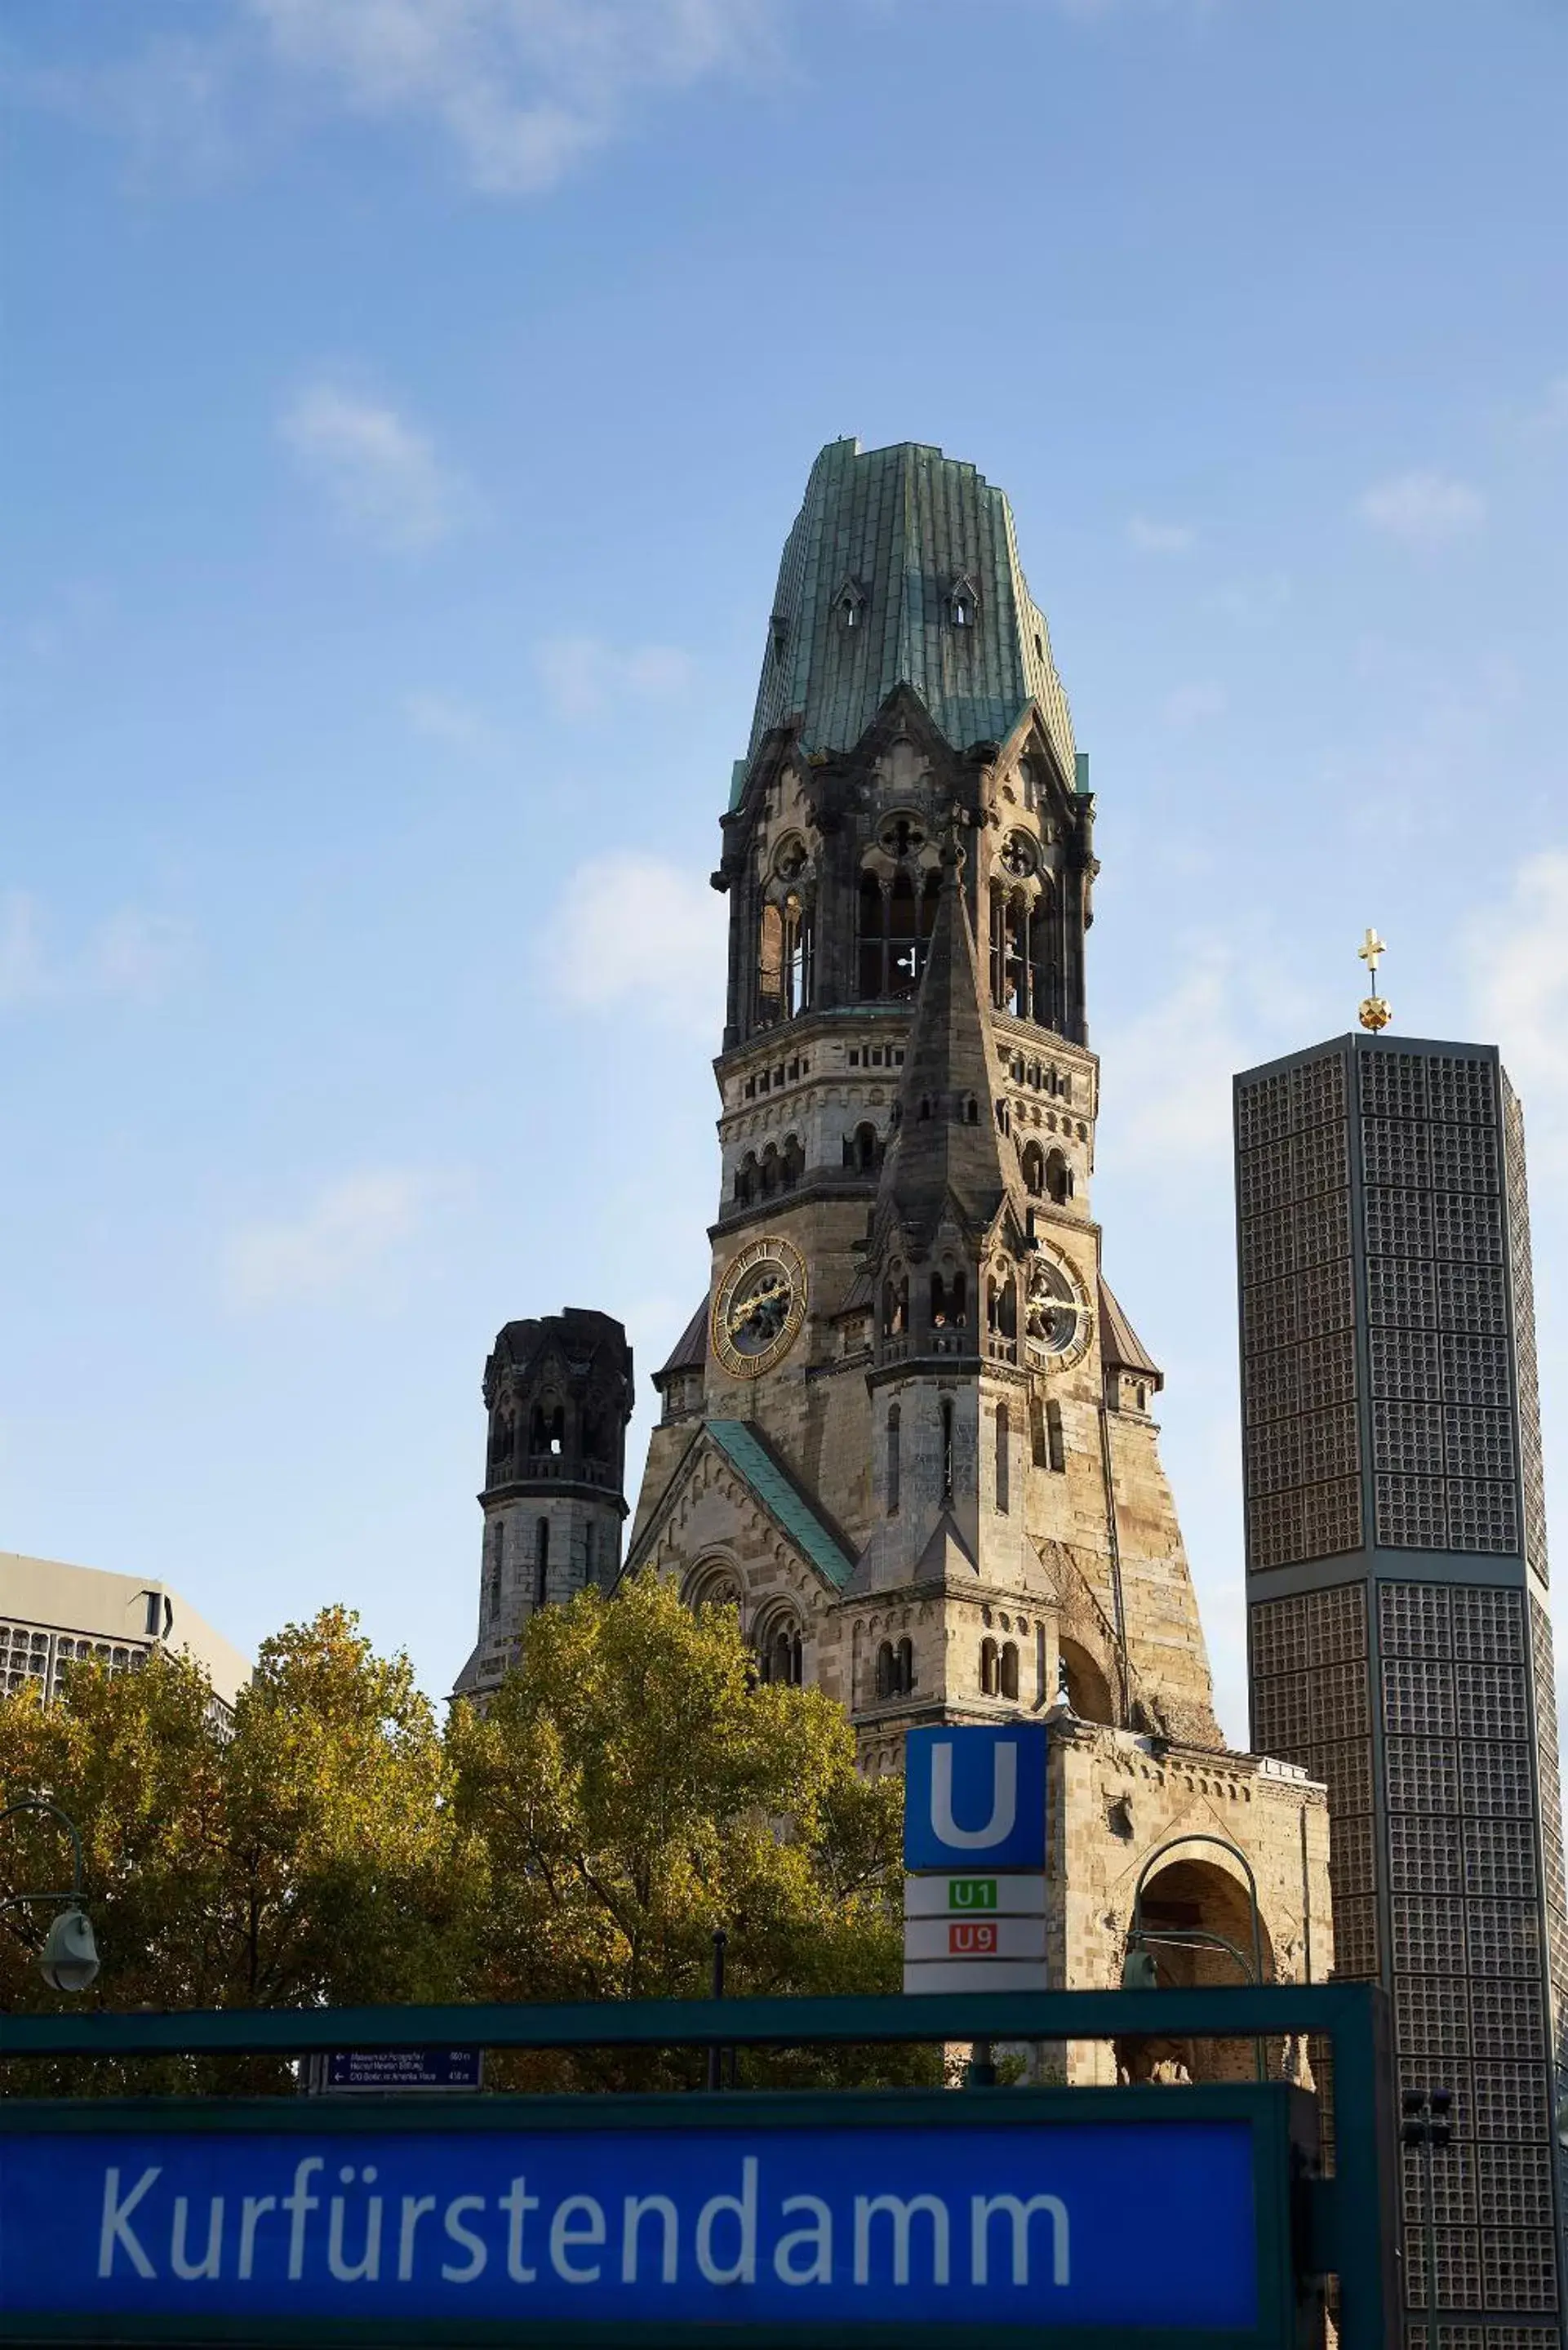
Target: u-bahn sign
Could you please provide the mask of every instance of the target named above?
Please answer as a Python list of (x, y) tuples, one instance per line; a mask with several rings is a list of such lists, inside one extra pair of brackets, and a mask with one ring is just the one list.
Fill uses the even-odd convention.
[(1292, 2259), (1287, 2221), (1292, 2141), (1311, 2105), (1283, 2085), (1241, 2085), (1169, 2090), (733, 2095), (725, 2098), (582, 2096), (326, 2109), (289, 2100), (14, 2107), (0, 2138), (0, 2334), (14, 2340), (223, 2341), (486, 2338), (701, 2338), (734, 2325), (757, 2342), (830, 2328), (839, 2339), (1017, 2338), (1136, 2331), (1141, 2344), (1226, 2340), (1239, 2350), (1278, 2350), (1291, 2339)]

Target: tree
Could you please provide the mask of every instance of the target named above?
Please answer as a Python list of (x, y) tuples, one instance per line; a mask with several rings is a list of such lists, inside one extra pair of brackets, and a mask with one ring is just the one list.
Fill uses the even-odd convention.
[[(9, 1795), (47, 1791), (81, 1829), (90, 1908), (104, 1962), (95, 1996), (106, 2007), (301, 2006), (334, 2002), (451, 1998), (483, 1884), (483, 1850), (458, 1828), (450, 1806), (450, 1764), (440, 1731), (405, 1658), (379, 1659), (348, 1610), (331, 1608), (268, 1639), (227, 1723), (201, 1669), (187, 1659), (156, 1652), (140, 1671), (117, 1676), (91, 1664), (71, 1669), (61, 1701), (46, 1709), (28, 1692), (0, 1704), (0, 1784)], [(58, 1830), (27, 1817), (0, 1857), (0, 1890), (63, 1883)], [(55, 2003), (17, 1941), (8, 1936), (0, 1955), (0, 2006)], [(280, 2068), (251, 2064), (244, 2075), (261, 2085)], [(166, 2085), (192, 2077), (177, 2064)]]
[[(840, 1709), (820, 1692), (760, 1683), (732, 1608), (684, 1607), (669, 1583), (643, 1575), (607, 1602), (593, 1589), (535, 1617), (527, 1627), (520, 1666), (482, 1712), (460, 1705), (451, 1730), (459, 1821), (488, 1844), (491, 1891), (489, 1938), (471, 1982), (477, 1998), (613, 2000), (707, 1993), (715, 1928), (727, 1932), (727, 1988), (737, 1993), (893, 1991), (900, 1983), (899, 1873), (901, 1783), (857, 1775), (852, 1732)], [(750, 2079), (936, 2077), (926, 2052), (867, 2052), (745, 2059)], [(566, 2064), (541, 2059), (510, 2068), (518, 2080), (640, 2084), (694, 2077), (691, 2056), (645, 2061), (604, 2056)]]

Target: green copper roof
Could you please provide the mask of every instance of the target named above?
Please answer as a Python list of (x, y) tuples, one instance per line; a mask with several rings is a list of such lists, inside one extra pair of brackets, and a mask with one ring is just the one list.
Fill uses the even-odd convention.
[(725, 1419), (708, 1419), (704, 1426), (746, 1483), (794, 1544), (836, 1589), (846, 1586), (856, 1563), (837, 1534), (818, 1513), (751, 1424)]
[[(796, 718), (805, 749), (852, 749), (898, 683), (909, 684), (954, 747), (1005, 739), (1031, 702), (1039, 705), (1066, 778), (1075, 778), (1075, 756), (1067, 702), (1053, 663), (1046, 622), (1029, 594), (1020, 564), (1009, 501), (970, 464), (948, 458), (937, 448), (909, 442), (865, 452), (854, 438), (828, 443), (814, 464), (802, 509), (784, 551), (751, 741), (753, 754), (768, 728)], [(977, 599), (972, 626), (953, 625), (952, 594), (965, 581)], [(857, 606), (856, 626), (846, 627), (841, 608), (846, 590)]]

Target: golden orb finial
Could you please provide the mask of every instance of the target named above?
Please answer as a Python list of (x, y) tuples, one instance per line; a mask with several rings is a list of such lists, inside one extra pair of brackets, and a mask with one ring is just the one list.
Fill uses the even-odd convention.
[(1366, 1029), (1374, 1033), (1379, 1032), (1391, 1022), (1392, 1007), (1376, 991), (1377, 968), (1379, 961), (1387, 950), (1376, 930), (1368, 926), (1357, 955), (1367, 963), (1373, 993), (1359, 1004), (1359, 1024)]

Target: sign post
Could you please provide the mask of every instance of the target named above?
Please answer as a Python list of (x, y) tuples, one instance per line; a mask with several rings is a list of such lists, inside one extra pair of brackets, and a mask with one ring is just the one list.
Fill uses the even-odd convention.
[(1236, 2038), (1322, 2032), (1333, 2045), (1336, 2171), (1324, 2178), (1314, 2158), (1315, 2100), (1278, 2081), (1179, 2087), (518, 2097), (0, 2099), (0, 2342), (317, 2345), (615, 2343), (635, 2350), (747, 2350), (841, 2343), (868, 2350), (1294, 2350), (1322, 2275), (1336, 2276), (1341, 2350), (1385, 2350), (1397, 2311), (1387, 2001), (1376, 1985), (1326, 1985), (861, 1998), (607, 2002), (587, 2004), (113, 2014), (0, 2014), (0, 2057), (125, 2061), (161, 2054), (306, 2055), (342, 2049), (874, 2046), (919, 2041), (1107, 2039), (1130, 2032)]
[(906, 1739), (904, 1991), (925, 1994), (964, 1990), (1044, 1990), (1047, 1984), (1044, 1872), (1046, 1846), (1046, 1732), (1043, 1723), (1015, 1723), (913, 1730)]

